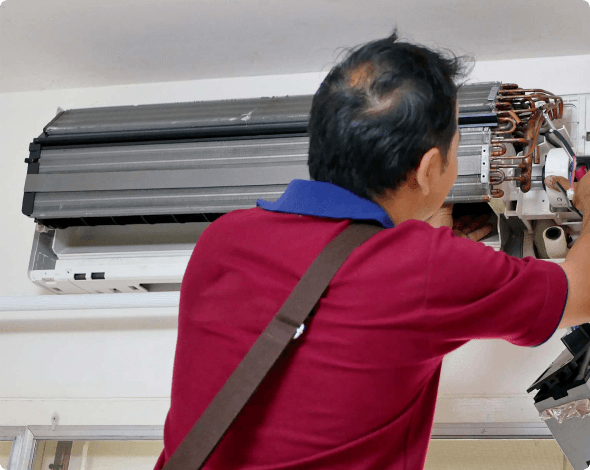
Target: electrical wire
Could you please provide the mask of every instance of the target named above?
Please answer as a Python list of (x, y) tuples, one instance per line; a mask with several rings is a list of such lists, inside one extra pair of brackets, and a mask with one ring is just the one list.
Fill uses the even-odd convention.
[(549, 133), (546, 133), (544, 136), (547, 142), (551, 145), (556, 148), (561, 148), (561, 145), (553, 139)]
[[(551, 135), (549, 136), (555, 136), (561, 143), (558, 145), (561, 147), (568, 153), (571, 158), (576, 158), (575, 153), (573, 149), (567, 140), (559, 131), (555, 130), (549, 130), (547, 134)], [(545, 136), (547, 139), (547, 135)]]
[(568, 209), (576, 213), (581, 217), (583, 218), (583, 213), (576, 208), (573, 203), (569, 198), (567, 194), (567, 192), (560, 183), (556, 181), (555, 183), (558, 187), (559, 189), (562, 193), (565, 198), (567, 205)]

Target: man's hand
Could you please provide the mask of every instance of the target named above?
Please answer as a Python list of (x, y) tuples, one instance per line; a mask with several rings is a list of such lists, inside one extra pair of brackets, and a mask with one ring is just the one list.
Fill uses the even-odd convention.
[(464, 216), (454, 221), (452, 214), (453, 212), (453, 204), (446, 204), (425, 221), (435, 228), (437, 228), (445, 226), (452, 229), (456, 236), (473, 240), (477, 242), (487, 236), (493, 229), (493, 225), (488, 223), (489, 215), (483, 215), (474, 219), (470, 216)]
[[(585, 213), (590, 209), (590, 178), (586, 174), (580, 182), (574, 183), (574, 197), (572, 201), (575, 207)], [(566, 191), (570, 188), (570, 184), (567, 178), (556, 176), (550, 176), (545, 179), (546, 186), (560, 192), (560, 190), (557, 184), (558, 182)]]

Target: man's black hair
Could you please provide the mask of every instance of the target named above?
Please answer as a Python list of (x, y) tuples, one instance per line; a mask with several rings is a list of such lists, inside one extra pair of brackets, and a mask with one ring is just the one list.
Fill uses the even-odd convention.
[(431, 148), (438, 147), (447, 163), (447, 154), (456, 130), (456, 113), (457, 87), (455, 81), (462, 69), (461, 59), (453, 55), (449, 57), (422, 46), (399, 41), (395, 31), (390, 37), (370, 42), (353, 51), (330, 71), (313, 98), (309, 127), (310, 146), (308, 163), (312, 180), (331, 182), (345, 188), (362, 197), (370, 199), (388, 189), (395, 189), (405, 180), (410, 170), (418, 168), (422, 156)]

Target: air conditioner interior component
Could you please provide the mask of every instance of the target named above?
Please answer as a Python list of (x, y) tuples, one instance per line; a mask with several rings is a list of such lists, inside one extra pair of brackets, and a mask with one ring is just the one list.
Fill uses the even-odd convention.
[[(590, 323), (579, 326), (561, 339), (566, 348), (541, 376), (530, 387), (526, 392), (538, 391), (534, 398), (536, 408), (542, 417), (546, 411), (571, 403), (579, 402), (590, 398)], [(559, 420), (554, 417), (544, 420), (546, 424), (575, 470), (586, 470), (590, 464), (590, 420), (574, 411), (568, 418), (564, 416)]]
[(178, 291), (185, 270), (196, 242), (209, 222), (192, 222), (183, 224), (171, 223), (116, 226), (112, 225), (73, 227), (62, 229), (47, 229), (40, 225), (35, 233), (32, 253), (29, 268), (29, 277), (33, 282), (58, 294), (80, 294), (85, 293), (100, 294)]
[[(60, 112), (31, 144), (22, 212), (38, 221), (29, 269), (30, 280), (56, 293), (122, 293), (178, 289), (194, 245), (208, 222), (231, 210), (254, 207), (257, 199), (276, 200), (293, 178), (309, 179), (307, 164), (308, 138), (306, 133), (312, 96), (70, 110)], [(498, 124), (494, 110), (500, 82), (464, 86), (459, 93), (461, 144), (459, 151), (459, 178), (449, 199), (454, 202), (481, 202), (489, 197), (487, 157), (491, 150), (489, 130)], [(489, 245), (500, 250), (501, 240), (498, 232), (488, 238)]]
[(498, 118), (496, 108), (497, 99), (502, 85), (501, 82), (485, 82), (483, 83), (475, 83), (462, 86), (458, 91), (459, 125), (463, 127), (471, 126), (478, 127), (495, 127), (498, 123)]
[[(22, 211), (38, 222), (29, 269), (30, 279), (55, 293), (105, 293), (177, 290), (195, 242), (207, 224), (230, 210), (254, 207), (256, 199), (276, 200), (293, 178), (308, 178), (307, 161), (308, 138), (306, 133), (312, 96), (70, 110), (59, 113), (31, 145)], [(568, 210), (551, 207), (542, 181), (546, 155), (553, 146), (545, 137), (549, 123), (531, 119), (533, 106), (553, 109), (552, 124), (579, 145), (589, 126), (586, 120), (586, 94), (564, 98), (563, 119), (558, 119), (560, 98), (545, 92), (541, 95), (497, 82), (465, 85), (459, 90), (459, 123), (461, 138), (458, 153), (458, 177), (446, 201), (458, 204), (488, 202), (494, 210), (491, 219), (497, 229), (484, 242), (516, 256), (543, 256), (535, 241), (543, 220), (562, 226), (569, 245), (575, 240), (581, 226), (579, 216)], [(499, 170), (504, 173), (504, 181), (498, 182)], [(525, 190), (529, 175), (531, 188)]]
[[(293, 178), (309, 179), (307, 164), (308, 138), (306, 133), (312, 96), (293, 97), (86, 109), (63, 111), (45, 127), (43, 133), (31, 143), (22, 212), (48, 227), (57, 228), (86, 225), (197, 222), (234, 209), (253, 207), (257, 198), (276, 199)], [(497, 122), (493, 109), (500, 83), (466, 85), (459, 93), (462, 126), (495, 126)], [(481, 156), (492, 148), (480, 132), (480, 147), (461, 148), (461, 188), (457, 190), (457, 201), (485, 200), (487, 170), (482, 181)]]
[(460, 130), (460, 143), (457, 154), (458, 158), (458, 176), (457, 180), (451, 189), (446, 201), (447, 203), (476, 202), (488, 201), (490, 197), (490, 185), (489, 185), (491, 142), (491, 131), (489, 127), (462, 127)]

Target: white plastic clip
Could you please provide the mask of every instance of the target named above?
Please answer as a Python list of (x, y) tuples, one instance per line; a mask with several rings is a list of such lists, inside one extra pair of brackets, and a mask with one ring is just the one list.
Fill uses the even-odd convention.
[(570, 201), (573, 200), (574, 196), (574, 190), (573, 188), (569, 188), (567, 191), (567, 196)]
[(51, 427), (52, 431), (55, 431), (56, 428), (59, 423), (60, 419), (60, 417), (58, 413), (56, 412), (54, 412), (51, 417)]
[(301, 324), (298, 328), (293, 338), (294, 339), (295, 339), (299, 338), (304, 331), (305, 329), (305, 325), (303, 324)]

